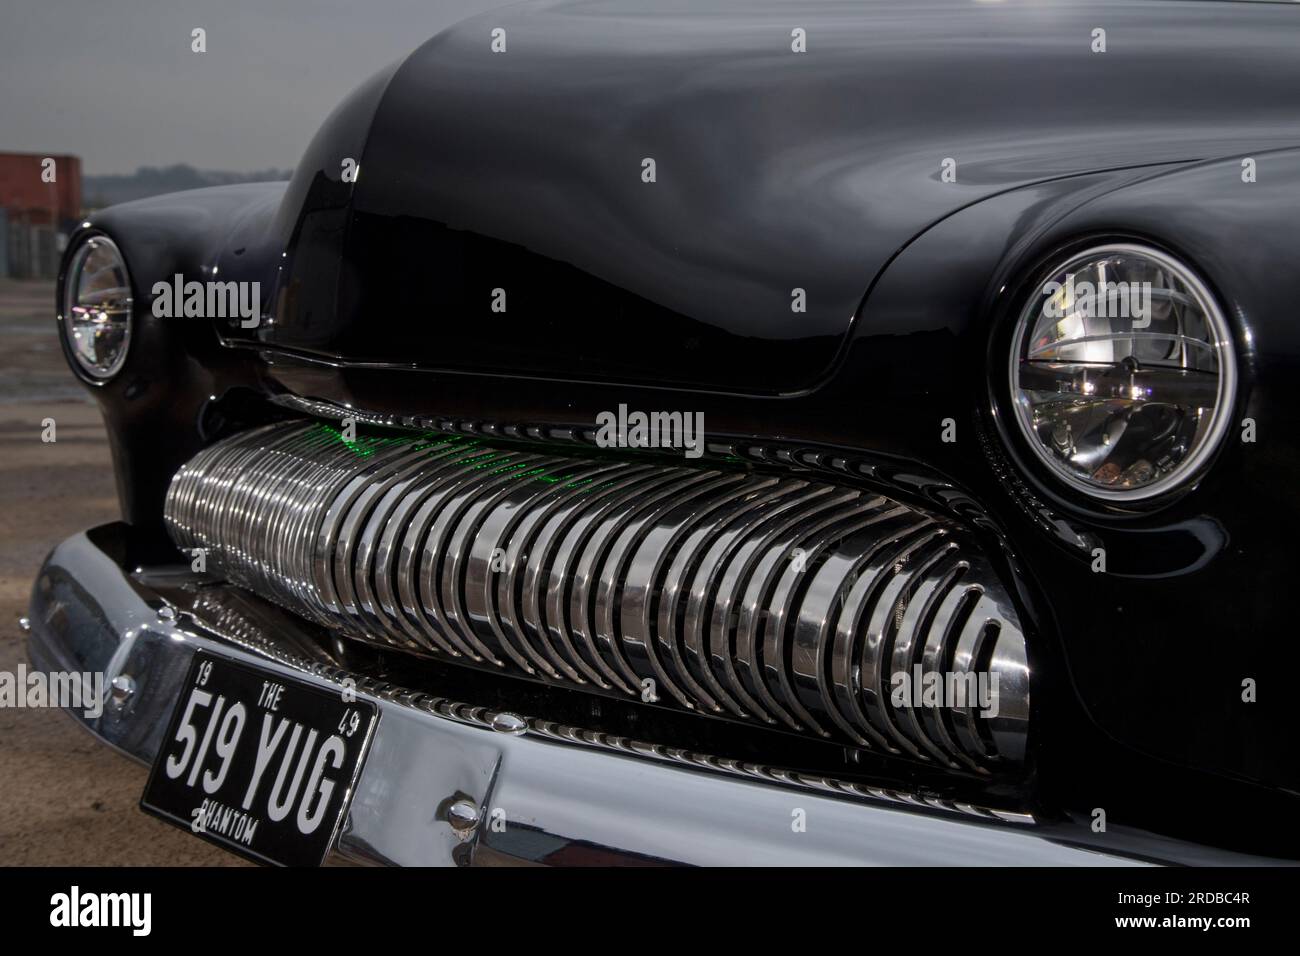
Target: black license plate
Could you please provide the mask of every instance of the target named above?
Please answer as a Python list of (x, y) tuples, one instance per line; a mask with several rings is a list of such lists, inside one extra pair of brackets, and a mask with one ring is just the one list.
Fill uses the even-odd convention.
[(378, 715), (376, 706), (340, 689), (336, 694), (273, 673), (198, 651), (193, 660), (141, 800), (141, 808), (221, 846), (261, 862), (287, 866), (320, 865), (343, 821)]

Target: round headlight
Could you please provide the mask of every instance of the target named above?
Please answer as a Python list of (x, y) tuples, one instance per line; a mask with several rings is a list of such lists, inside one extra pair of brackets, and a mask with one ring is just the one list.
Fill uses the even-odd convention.
[(101, 380), (109, 379), (119, 371), (125, 361), (130, 340), (133, 302), (130, 278), (123, 258), (115, 244), (105, 236), (94, 236), (84, 241), (75, 251), (66, 272), (63, 300), (62, 328), (69, 351), (80, 368), (91, 377)]
[(1186, 266), (1158, 250), (1130, 243), (1095, 247), (1074, 256), (1039, 279), (1015, 329), (1010, 366), (1011, 391), (1018, 425), (1036, 455), (1065, 483), (1096, 498), (1120, 502), (1147, 499), (1184, 484), (1203, 467), (1227, 431), (1236, 385), (1236, 368), (1230, 328), (1209, 290)]

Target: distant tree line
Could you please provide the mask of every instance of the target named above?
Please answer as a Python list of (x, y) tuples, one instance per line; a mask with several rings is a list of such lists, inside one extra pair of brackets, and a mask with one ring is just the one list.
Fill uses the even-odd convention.
[(127, 175), (87, 176), (83, 177), (83, 192), (85, 208), (92, 210), (119, 203), (171, 192), (238, 183), (287, 180), (291, 177), (292, 170), (273, 168), (248, 172), (201, 170), (187, 164), (177, 164), (165, 167), (141, 166), (134, 173)]

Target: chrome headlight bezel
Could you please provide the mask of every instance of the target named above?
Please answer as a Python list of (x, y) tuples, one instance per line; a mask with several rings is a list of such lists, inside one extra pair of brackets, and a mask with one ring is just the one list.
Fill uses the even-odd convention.
[[(1223, 445), (1237, 401), (1238, 375), (1233, 330), (1216, 296), (1189, 262), (1146, 242), (1125, 240), (1080, 244), (1040, 261), (1012, 307), (1017, 317), (1006, 345), (1006, 377), (1002, 389), (1009, 399), (1010, 417), (1016, 419), (1015, 436), (1028, 447), (1037, 471), (1044, 472), (1049, 481), (1039, 483), (1056, 492), (1097, 505), (1149, 507), (1161, 503), (1194, 486)], [(1209, 410), (1209, 425), (1183, 458), (1166, 473), (1137, 487), (1115, 489), (1072, 472), (1045, 448), (1035, 428), (1021, 382), (1021, 363), (1042, 309), (1044, 286), (1054, 277), (1109, 256), (1140, 257), (1175, 276), (1205, 320), (1208, 346), (1213, 350), (1217, 372), (1214, 404)]]
[[(94, 233), (79, 239), (68, 256), (60, 281), (58, 318), (62, 343), (70, 365), (83, 380), (95, 385), (103, 385), (118, 375), (125, 364), (129, 353), (134, 325), (134, 294), (131, 276), (125, 257), (113, 239), (101, 233)], [(84, 307), (84, 299), (88, 293), (81, 287), (85, 268), (91, 256), (99, 254), (107, 260), (100, 268), (112, 270), (115, 284), (104, 291), (122, 290), (108, 301), (114, 306), (113, 317), (105, 310), (95, 322), (78, 320), (76, 311)], [(85, 336), (97, 335), (96, 322), (113, 326), (117, 343), (110, 358), (105, 361), (96, 361)]]

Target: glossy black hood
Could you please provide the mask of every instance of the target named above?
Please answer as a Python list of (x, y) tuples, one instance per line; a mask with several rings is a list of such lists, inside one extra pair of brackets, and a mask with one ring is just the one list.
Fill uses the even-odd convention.
[[(1214, 3), (1045, 4), (948, 2), (775, 4), (591, 1), (519, 5), (471, 19), (437, 36), (361, 91), (317, 137), (287, 196), (279, 222), (298, 220), (273, 322), (256, 334), (266, 343), (346, 361), (770, 393), (803, 390), (826, 378), (875, 276), (917, 234), (960, 208), (1007, 189), (1091, 170), (1191, 160), (1300, 143), (1291, 115), (1300, 72), (1292, 37), (1299, 10), (1271, 5)], [(356, 184), (341, 182), (347, 158), (361, 161)], [(1094, 52), (1098, 27), (1106, 30), (1107, 52)], [(945, 159), (955, 163), (955, 181), (944, 181)], [(801, 29), (807, 52), (793, 52)]]

